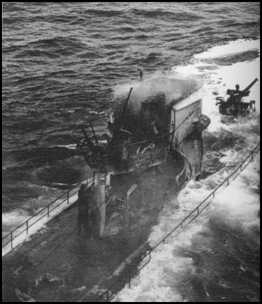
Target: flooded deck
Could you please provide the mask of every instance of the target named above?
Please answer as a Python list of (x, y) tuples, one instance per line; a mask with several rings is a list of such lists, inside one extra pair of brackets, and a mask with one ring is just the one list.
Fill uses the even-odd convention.
[[(153, 168), (138, 175), (131, 175), (119, 177), (112, 181), (119, 185), (119, 191), (123, 192), (128, 190), (132, 184), (137, 184), (137, 189), (131, 197), (129, 202), (128, 217), (128, 225), (126, 221), (124, 206), (113, 204), (107, 206), (107, 219), (104, 237), (99, 239), (90, 239), (83, 233), (78, 236), (77, 221), (77, 207), (73, 205), (54, 220), (50, 221), (44, 228), (32, 236), (30, 240), (17, 248), (3, 258), (3, 301), (20, 301), (24, 297), (31, 297), (31, 300), (52, 302), (57, 301), (75, 301), (80, 298), (99, 281), (110, 274), (123, 260), (143, 243), (146, 242), (153, 226), (157, 223), (159, 213), (166, 201), (176, 196), (185, 181), (185, 173), (180, 179), (176, 178), (185, 168), (184, 160), (178, 153), (160, 166)], [(117, 284), (118, 291), (126, 283), (125, 278)]]

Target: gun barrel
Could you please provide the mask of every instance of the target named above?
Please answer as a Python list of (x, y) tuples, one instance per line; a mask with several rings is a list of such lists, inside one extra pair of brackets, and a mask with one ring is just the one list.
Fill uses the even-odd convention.
[(128, 107), (128, 104), (133, 88), (132, 86), (129, 91), (128, 96), (126, 100), (123, 105), (122, 113), (121, 113), (120, 117), (119, 130), (122, 127), (124, 120), (126, 112)]
[(132, 86), (129, 91), (128, 96), (125, 102), (123, 108), (122, 115), (123, 117), (128, 107), (128, 103), (131, 93), (133, 89)]
[(249, 90), (258, 80), (256, 77), (246, 88), (242, 91), (243, 93)]

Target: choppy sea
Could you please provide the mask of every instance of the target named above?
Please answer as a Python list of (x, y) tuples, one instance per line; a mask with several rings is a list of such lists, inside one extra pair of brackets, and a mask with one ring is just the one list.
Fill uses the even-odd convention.
[[(148, 242), (153, 242), (172, 228), (179, 218), (189, 211), (236, 165), (241, 161), (260, 139), (260, 94), (259, 89), (260, 75), (260, 8), (258, 2), (210, 2), (122, 3), (118, 2), (62, 3), (18, 3), (3, 3), (2, 46), (2, 170), (3, 233), (8, 232), (27, 217), (48, 203), (67, 187), (80, 181), (88, 175), (81, 157), (75, 154), (73, 147), (77, 135), (76, 127), (91, 118), (99, 118), (114, 105), (114, 97), (128, 92), (129, 87), (137, 84), (139, 67), (144, 70), (144, 76), (159, 85), (158, 78), (171, 79), (175, 76), (201, 78), (203, 87), (197, 92), (202, 98), (203, 112), (209, 116), (212, 122), (205, 134), (205, 170), (213, 173), (200, 181), (190, 181), (177, 198), (180, 204), (179, 213), (174, 207), (175, 202), (170, 201), (161, 212), (158, 225), (153, 228)], [(171, 238), (153, 254), (151, 262), (132, 281), (131, 288), (125, 287), (115, 298), (121, 301), (258, 301), (260, 288), (259, 257), (260, 212), (259, 205), (259, 154), (240, 176), (221, 194), (216, 197), (210, 211), (195, 222), (182, 234), (175, 238)], [(217, 110), (215, 97), (225, 94), (227, 88), (239, 83), (241, 88), (247, 86), (256, 76), (259, 80), (252, 89), (249, 98), (256, 100), (257, 111), (248, 117), (231, 120), (221, 120)]]

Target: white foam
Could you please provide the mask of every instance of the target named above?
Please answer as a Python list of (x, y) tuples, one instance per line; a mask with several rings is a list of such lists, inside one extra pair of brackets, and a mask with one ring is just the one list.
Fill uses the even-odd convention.
[[(151, 261), (131, 283), (131, 288), (126, 287), (119, 293), (115, 299), (117, 301), (160, 301), (164, 302), (173, 301), (186, 301), (180, 296), (178, 288), (179, 284), (179, 278), (188, 270), (194, 273), (194, 267), (191, 258), (181, 256), (175, 253), (181, 248), (190, 246), (195, 235), (200, 232), (210, 216), (218, 217), (231, 226), (240, 225), (247, 230), (251, 227), (255, 226), (259, 226), (259, 220), (256, 215), (259, 209), (259, 200), (258, 196), (255, 192), (259, 177), (256, 171), (259, 161), (258, 155), (255, 161), (248, 166), (244, 172), (224, 190), (219, 192), (214, 199), (209, 213), (205, 213), (189, 226), (180, 234), (171, 236), (166, 243), (157, 248), (152, 254)], [(172, 207), (172, 202), (166, 206), (161, 215), (159, 220), (159, 224), (155, 226), (150, 236), (151, 243), (153, 243), (167, 233), (181, 219), (191, 210), (210, 192), (209, 188), (213, 183), (213, 188), (228, 174), (216, 174), (205, 181), (199, 182), (191, 181), (183, 191), (179, 195), (180, 209), (175, 211)]]
[[(177, 236), (171, 236), (166, 243), (157, 248), (152, 254), (151, 262), (132, 280), (130, 290), (126, 285), (114, 300), (118, 301), (160, 301), (164, 302), (173, 301), (187, 301), (180, 294), (178, 289), (180, 276), (188, 270), (195, 272), (191, 258), (186, 258), (176, 254), (179, 248), (189, 246), (196, 233), (202, 230), (210, 215), (221, 218), (228, 225), (239, 225), (248, 231), (251, 226), (259, 226), (258, 216), (259, 204), (258, 188), (259, 178), (258, 170), (260, 159), (258, 155), (253, 162), (224, 191), (220, 191), (213, 201), (208, 213), (202, 215), (183, 232)], [(181, 66), (174, 68), (172, 72), (184, 73), (185, 77), (189, 73), (194, 73), (202, 76), (205, 82), (203, 86), (198, 92), (202, 97), (203, 112), (211, 118), (210, 132), (227, 129), (239, 136), (244, 136), (245, 142), (241, 144), (241, 150), (235, 150), (231, 147), (228, 151), (222, 151), (226, 155), (220, 160), (226, 165), (235, 164), (246, 155), (259, 139), (259, 134), (253, 134), (252, 128), (258, 123), (256, 117), (250, 117), (239, 121), (227, 126), (221, 123), (221, 118), (215, 105), (216, 100), (213, 91), (223, 95), (228, 87), (234, 87), (236, 81), (242, 87), (247, 86), (255, 77), (259, 78), (259, 58), (248, 62), (235, 63), (229, 66), (220, 66), (216, 64), (207, 65), (200, 61), (207, 58), (215, 58), (245, 51), (259, 49), (258, 41), (237, 40), (224, 46), (218, 46), (194, 57), (191, 63), (185, 67)], [(152, 245), (169, 231), (213, 189), (229, 174), (230, 169), (226, 167), (215, 174), (199, 182), (190, 181), (185, 188), (180, 192), (178, 197), (180, 208), (176, 209), (177, 201), (172, 201), (166, 205), (160, 215), (158, 224), (153, 227), (149, 240)], [(258, 83), (251, 90), (250, 98), (255, 98), (258, 106), (260, 96)]]
[[(229, 88), (233, 89), (237, 83), (240, 85), (240, 89), (243, 89), (256, 78), (260, 79), (260, 58), (257, 58), (251, 61), (246, 61), (223, 66), (213, 63), (206, 63), (203, 59), (213, 59), (247, 51), (254, 50), (259, 50), (259, 40), (239, 40), (228, 43), (228, 45), (217, 46), (210, 49), (208, 51), (194, 56), (190, 64), (186, 66), (177, 66), (172, 69), (173, 72), (185, 75), (195, 75), (202, 77), (204, 85), (194, 94), (202, 98), (203, 113), (207, 115), (211, 118), (211, 123), (209, 127), (209, 131), (217, 131), (222, 127), (226, 130), (231, 128), (221, 123), (221, 116), (216, 105), (216, 97), (219, 96), (226, 97), (226, 90)], [(260, 113), (260, 80), (254, 84), (250, 91), (250, 95), (246, 99), (256, 101), (256, 109), (257, 113)]]
[[(69, 207), (77, 201), (77, 193), (75, 193), (70, 196), (68, 202), (64, 198), (57, 201), (52, 207), (51, 211), (48, 214), (47, 209), (44, 209), (32, 218), (27, 218), (29, 221), (29, 231), (26, 230), (26, 223), (17, 229), (13, 233), (13, 239), (12, 244), (9, 236), (4, 246), (2, 244), (2, 256), (3, 256), (10, 252), (17, 246), (31, 239), (32, 234), (33, 235), (41, 229), (44, 228), (47, 223)], [(10, 220), (10, 214), (9, 217), (5, 217), (6, 220)], [(21, 220), (23, 223), (22, 217)], [(14, 213), (16, 212), (18, 211), (14, 211)]]
[(252, 162), (240, 176), (240, 177), (231, 183), (230, 187), (227, 188), (222, 192), (218, 194), (214, 203), (213, 209), (217, 217), (220, 217), (230, 225), (241, 225), (244, 229), (248, 229), (251, 226), (255, 225), (259, 226), (259, 219), (257, 215), (260, 208), (259, 204), (259, 200), (258, 193), (259, 175), (257, 171), (259, 167), (260, 160), (259, 155), (257, 155), (254, 162)]
[(260, 41), (258, 40), (244, 39), (240, 39), (238, 40), (232, 41), (225, 45), (215, 46), (209, 49), (205, 52), (200, 53), (195, 55), (194, 58), (197, 59), (211, 59), (223, 57), (241, 53), (248, 51), (256, 50), (260, 50)]
[(9, 212), (6, 212), (2, 213), (2, 225), (5, 226), (10, 227), (15, 227), (19, 225), (21, 223), (28, 217), (28, 213), (25, 210), (21, 209), (17, 209)]

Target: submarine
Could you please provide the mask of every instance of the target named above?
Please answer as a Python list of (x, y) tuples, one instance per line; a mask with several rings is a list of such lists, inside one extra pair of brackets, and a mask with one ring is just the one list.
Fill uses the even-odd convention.
[[(32, 235), (30, 239), (9, 250), (3, 257), (3, 279), (2, 294), (5, 301), (27, 302), (38, 301), (54, 302), (59, 301), (100, 301), (101, 290), (92, 288), (103, 278), (107, 276), (129, 256), (136, 252), (140, 246), (146, 242), (153, 226), (157, 223), (159, 213), (167, 201), (174, 200), (177, 194), (191, 178), (197, 178), (200, 174), (203, 155), (203, 146), (202, 133), (210, 123), (210, 119), (202, 113), (201, 99), (188, 102), (191, 94), (184, 94), (168, 101), (165, 92), (160, 91), (140, 99), (138, 104), (131, 97), (139, 92), (139, 87), (130, 87), (127, 97), (116, 102), (115, 108), (108, 116), (107, 127), (98, 133), (93, 122), (89, 121), (79, 129), (81, 135), (76, 138), (77, 150), (85, 160), (87, 165), (92, 171), (92, 177), (87, 181), (83, 181), (78, 192), (78, 198), (70, 207), (48, 222), (45, 228)], [(117, 278), (112, 292), (120, 291), (129, 278), (125, 275)], [(139, 251), (132, 266), (134, 275), (143, 256), (143, 252)], [(187, 81), (183, 80), (178, 83), (183, 86)], [(179, 208), (178, 202), (174, 208)]]

